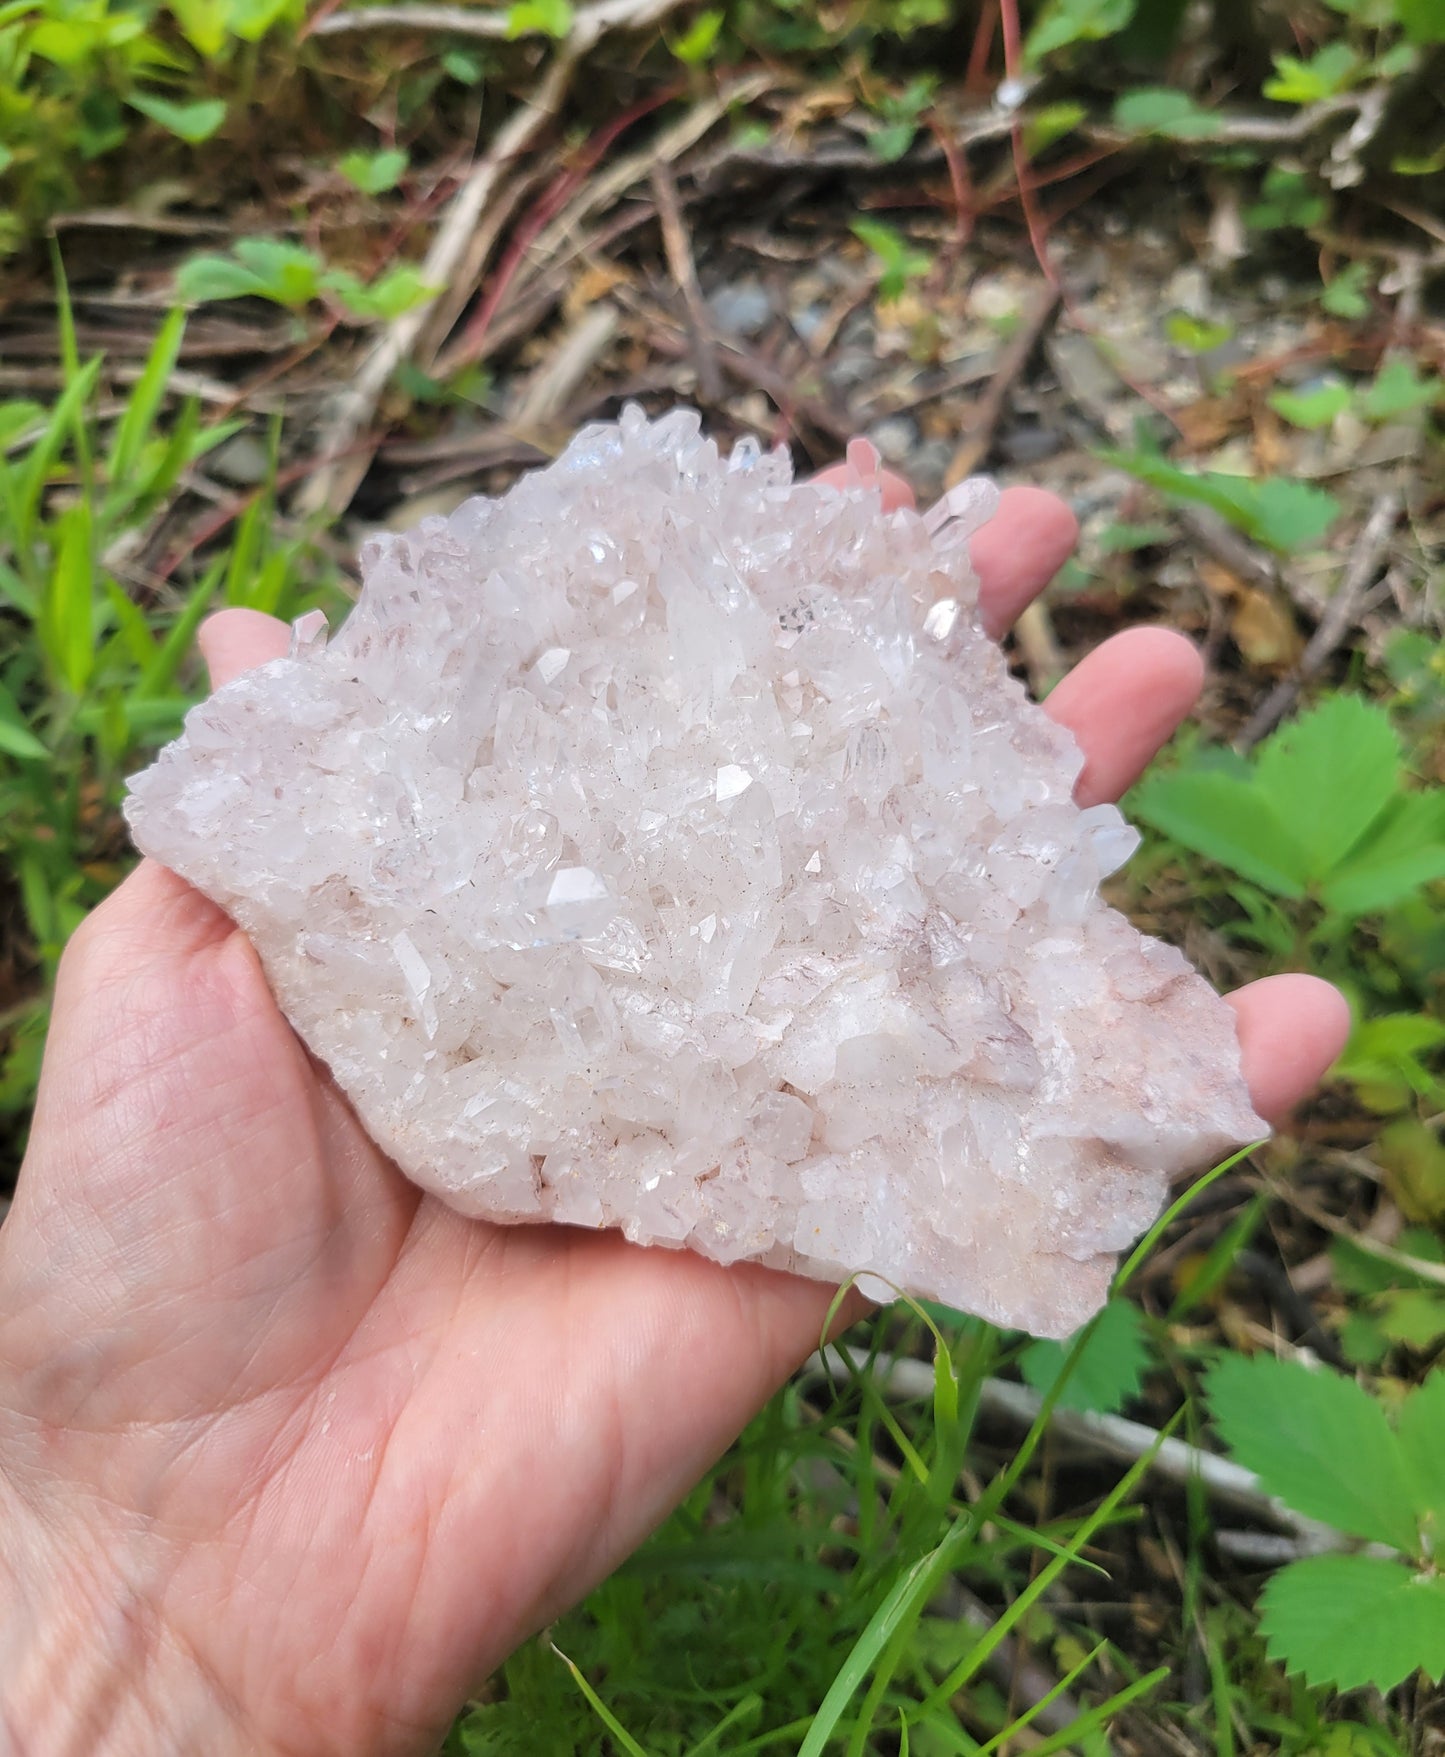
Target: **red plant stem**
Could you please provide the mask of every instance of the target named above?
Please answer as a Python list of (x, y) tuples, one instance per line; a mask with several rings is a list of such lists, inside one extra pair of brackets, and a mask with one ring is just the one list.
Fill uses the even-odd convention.
[[(1035, 198), (1035, 187), (1024, 141), (1022, 119), (1016, 117), (1011, 130), (1012, 149), (1020, 200), (1034, 253), (1041, 271), (1050, 285), (1063, 292), (1047, 250), (1047, 225)], [(1022, 38), (1017, 0), (1000, 0), (1006, 76), (1010, 82), (1017, 82), (1021, 74)]]
[(684, 87), (678, 82), (634, 106), (594, 134), (573, 164), (563, 170), (516, 228), (487, 291), (467, 323), (449, 359), (453, 367), (470, 364), (481, 355), (487, 333), (533, 242), (621, 135), (635, 123), (673, 99)]
[(987, 65), (999, 16), (999, 0), (984, 0), (980, 14), (965, 74), (965, 90), (978, 90), (986, 84)]
[(965, 155), (956, 141), (936, 116), (930, 116), (929, 127), (943, 153), (947, 164), (953, 196), (955, 213), (955, 235), (952, 247), (953, 254), (961, 253), (967, 246), (972, 236), (977, 212), (977, 203)]

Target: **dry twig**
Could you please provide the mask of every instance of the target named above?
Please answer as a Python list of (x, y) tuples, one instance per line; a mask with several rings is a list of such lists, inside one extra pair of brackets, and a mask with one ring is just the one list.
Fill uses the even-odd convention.
[[(424, 281), (445, 288), (461, 260), (493, 194), (511, 163), (531, 146), (559, 111), (578, 64), (604, 34), (620, 28), (637, 29), (657, 23), (683, 0), (598, 0), (578, 13), (567, 38), (536, 89), (507, 122), (454, 195), (421, 268)], [(362, 362), (324, 429), (316, 453), (323, 462), (298, 495), (298, 509), (304, 513), (341, 510), (350, 500), (370, 464), (372, 447), (354, 448), (354, 442), (371, 419), (381, 395), (399, 365), (409, 357), (431, 313), (434, 300), (413, 309), (391, 324)], [(347, 17), (375, 20), (380, 8), (361, 14), (336, 13), (318, 25), (318, 31), (335, 30)], [(503, 19), (503, 14), (475, 13), (457, 16)], [(427, 8), (430, 14), (449, 9)], [(398, 9), (412, 14), (423, 9)]]
[(652, 168), (651, 183), (657, 206), (667, 264), (682, 297), (695, 361), (700, 398), (709, 406), (717, 404), (723, 392), (710, 320), (698, 281), (691, 244), (684, 222), (673, 173), (665, 160), (659, 159)]
[(1238, 748), (1247, 752), (1279, 723), (1292, 708), (1304, 684), (1313, 679), (1353, 628), (1368, 590), (1378, 576), (1402, 508), (1402, 495), (1392, 487), (1379, 495), (1353, 546), (1344, 576), (1292, 672), (1276, 685), (1248, 722), (1238, 740)]
[[(1214, 1498), (1257, 1518), (1282, 1526), (1315, 1552), (1340, 1548), (1341, 1538), (1332, 1528), (1305, 1518), (1265, 1491), (1256, 1475), (1231, 1461), (1124, 1418), (1055, 1407), (1051, 1417), (1051, 1429), (1062, 1438), (1129, 1463), (1152, 1453), (1149, 1468), (1154, 1476), (1181, 1487), (1197, 1478)], [(932, 1398), (936, 1387), (932, 1364), (911, 1358), (877, 1355), (871, 1364), (873, 1382), (879, 1390), (904, 1398)], [(1036, 1421), (1044, 1399), (1030, 1387), (988, 1378), (980, 1387), (979, 1408), (982, 1413), (1026, 1427)], [(867, 1370), (868, 1358), (837, 1343), (811, 1358), (804, 1370), (829, 1373)]]

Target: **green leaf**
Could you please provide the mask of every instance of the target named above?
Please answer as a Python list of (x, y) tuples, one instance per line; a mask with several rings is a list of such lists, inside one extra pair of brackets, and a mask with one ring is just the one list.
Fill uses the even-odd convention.
[(1203, 354), (1218, 348), (1231, 339), (1234, 331), (1228, 324), (1203, 319), (1183, 311), (1174, 311), (1165, 320), (1165, 333), (1170, 341), (1192, 353)]
[(1392, 1290), (1378, 1297), (1374, 1309), (1375, 1319), (1381, 1332), (1389, 1341), (1417, 1351), (1432, 1351), (1445, 1334), (1445, 1297), (1436, 1289), (1410, 1288)]
[(1088, 115), (1087, 106), (1071, 101), (1061, 101), (1041, 107), (1030, 114), (1024, 126), (1024, 142), (1029, 159), (1036, 158), (1051, 145), (1073, 132)]
[(1436, 1682), (1445, 1672), (1445, 1577), (1416, 1574), (1402, 1563), (1361, 1555), (1326, 1555), (1291, 1563), (1268, 1582), (1260, 1598), (1260, 1625), (1272, 1657), (1303, 1676), (1308, 1684), (1347, 1690), (1369, 1685), (1388, 1691), (1419, 1670)]
[(198, 144), (212, 137), (224, 122), (227, 111), (224, 100), (198, 100), (187, 103), (176, 103), (155, 94), (134, 91), (127, 100), (133, 108), (188, 143)]
[(388, 271), (368, 287), (347, 271), (332, 271), (321, 277), (320, 286), (333, 294), (352, 315), (363, 320), (392, 319), (434, 297), (439, 289), (425, 281), (419, 269), (412, 265), (400, 265)]
[(1381, 366), (1374, 382), (1362, 394), (1359, 400), (1360, 411), (1368, 420), (1381, 422), (1431, 406), (1439, 401), (1445, 384), (1439, 377), (1418, 375), (1411, 359), (1396, 354)]
[(1326, 45), (1307, 62), (1282, 53), (1275, 56), (1276, 75), (1262, 86), (1263, 95), (1276, 101), (1300, 105), (1311, 104), (1338, 94), (1354, 83), (1362, 65), (1353, 50), (1344, 42), (1336, 41)]
[(9, 691), (0, 683), (0, 750), (22, 760), (46, 759), (50, 754), (46, 747), (32, 732), (22, 711)]
[(684, 34), (669, 44), (674, 56), (685, 65), (697, 66), (706, 63), (714, 52), (725, 18), (721, 9), (707, 9), (698, 14)]
[(1268, 398), (1269, 406), (1294, 426), (1308, 430), (1318, 429), (1329, 425), (1350, 406), (1352, 395), (1350, 387), (1340, 380), (1333, 380), (1307, 392), (1276, 391)]
[(1312, 485), (1283, 478), (1260, 479), (1186, 470), (1172, 464), (1156, 452), (1145, 450), (1123, 451), (1104, 449), (1098, 455), (1169, 496), (1207, 506), (1250, 536), (1285, 554), (1308, 547), (1324, 536), (1341, 510), (1334, 497)]
[(1387, 713), (1359, 697), (1344, 694), (1332, 697), (1279, 730), (1260, 747), (1255, 770), (1257, 786), (1294, 844), (1306, 854), (1305, 874), (1312, 879), (1324, 879), (1363, 836), (1396, 794), (1401, 756), (1399, 741)]
[(236, 258), (255, 273), (264, 286), (264, 296), (295, 309), (317, 297), (322, 264), (317, 255), (308, 248), (282, 240), (261, 236), (240, 239), (233, 248)]
[(11, 400), (0, 404), (0, 451), (7, 449), (12, 443), (23, 436), (27, 437), (43, 424), (46, 412), (42, 405), (29, 400)]
[(376, 195), (384, 193), (394, 188), (408, 167), (409, 157), (406, 151), (399, 149), (387, 149), (374, 152), (354, 151), (343, 156), (338, 162), (338, 171), (362, 193)]
[(1203, 109), (1184, 91), (1172, 88), (1142, 88), (1123, 94), (1114, 105), (1113, 119), (1117, 127), (1135, 134), (1155, 134), (1178, 140), (1208, 139), (1220, 131), (1220, 119), (1213, 113)]
[(1131, 796), (1132, 813), (1183, 846), (1228, 867), (1279, 896), (1294, 898), (1304, 896), (1309, 876), (1305, 860), (1275, 812), (1251, 782), (1215, 771), (1150, 775)]
[(1396, 796), (1362, 842), (1334, 871), (1320, 890), (1321, 900), (1331, 909), (1350, 916), (1382, 911), (1403, 902), (1425, 883), (1445, 876), (1445, 788)]
[(90, 505), (82, 501), (61, 513), (55, 566), (42, 604), (38, 631), (45, 651), (60, 681), (76, 696), (82, 694), (92, 672), (95, 659), (92, 529)]
[(1412, 1488), (1402, 1451), (1380, 1405), (1352, 1379), (1325, 1368), (1312, 1370), (1292, 1360), (1224, 1355), (1206, 1375), (1211, 1417), (1234, 1458), (1258, 1475), (1264, 1487), (1298, 1512), (1350, 1534), (1410, 1553), (1417, 1541)]
[(1365, 262), (1355, 262), (1350, 264), (1326, 284), (1321, 295), (1321, 305), (1328, 314), (1348, 320), (1360, 319), (1369, 315), (1371, 307), (1366, 291), (1370, 281), (1370, 268)]
[(265, 285), (254, 272), (229, 257), (203, 254), (192, 258), (182, 265), (176, 276), (176, 287), (179, 298), (189, 305), (249, 296), (265, 296)]
[(1334, 1070), (1334, 1076), (1363, 1084), (1399, 1085), (1410, 1091), (1428, 1095), (1438, 1083), (1419, 1057), (1445, 1044), (1445, 1025), (1422, 1014), (1394, 1013), (1359, 1021)]
[(107, 480), (111, 489), (130, 490), (142, 449), (149, 437), (179, 355), (186, 319), (185, 310), (177, 309), (168, 316), (158, 333), (143, 371), (130, 393), (124, 413), (115, 431), (106, 465)]
[(507, 14), (507, 34), (512, 39), (531, 34), (543, 34), (559, 40), (564, 39), (572, 28), (576, 12), (569, 0), (517, 0), (509, 8)]
[(1395, 13), (1408, 38), (1414, 43), (1425, 44), (1445, 42), (1445, 0), (1395, 0)]
[(1399, 1412), (1397, 1429), (1399, 1442), (1413, 1489), (1415, 1510), (1422, 1521), (1429, 1521), (1434, 1551), (1438, 1552), (1441, 1538), (1445, 1536), (1445, 1369), (1438, 1369), (1408, 1395)]
[[(1113, 1413), (1137, 1395), (1152, 1355), (1138, 1308), (1126, 1298), (1111, 1298), (1091, 1324), (1084, 1343), (1061, 1390), (1056, 1406), (1100, 1413)], [(1025, 1349), (1019, 1361), (1024, 1380), (1043, 1395), (1052, 1388), (1070, 1352), (1070, 1346), (1039, 1339)]]
[(1029, 34), (1025, 46), (1025, 59), (1032, 64), (1055, 51), (1078, 42), (1097, 41), (1117, 34), (1129, 24), (1136, 10), (1136, 0), (1048, 0)]
[(880, 222), (860, 218), (852, 224), (851, 230), (882, 261), (883, 271), (878, 287), (879, 297), (886, 301), (901, 297), (909, 281), (927, 273), (932, 266), (932, 258), (927, 253), (914, 249), (897, 229)]

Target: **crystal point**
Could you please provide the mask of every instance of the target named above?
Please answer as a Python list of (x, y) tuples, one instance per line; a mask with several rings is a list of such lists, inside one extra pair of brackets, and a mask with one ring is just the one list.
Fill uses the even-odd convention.
[(189, 715), (185, 734), (134, 780), (127, 811), (137, 843), (225, 906), (256, 943), (279, 1003), (378, 1141), (413, 1179), (469, 1215), (619, 1227), (630, 1238), (837, 1279), (856, 1272), (1040, 1334), (1067, 1334), (1104, 1299), (1116, 1256), (1155, 1216), (1171, 1178), (1264, 1131), (1241, 1079), (1233, 1015), (1176, 950), (1141, 936), (1097, 894), (1135, 840), (1116, 808), (1071, 803), (1081, 759), (1071, 737), (1030, 703), (979, 625), (966, 540), (997, 504), (991, 484), (965, 483), (928, 515), (881, 511), (874, 456), (856, 453), (859, 487), (794, 484), (786, 455), (746, 444), (725, 462), (685, 410), (654, 423), (630, 409), (617, 425), (585, 429), (551, 469), (364, 550), (361, 601), (334, 636), (308, 618), (286, 657), (238, 678)]

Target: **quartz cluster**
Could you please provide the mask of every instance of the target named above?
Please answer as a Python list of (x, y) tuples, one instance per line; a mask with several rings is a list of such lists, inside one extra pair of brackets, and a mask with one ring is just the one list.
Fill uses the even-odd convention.
[(1116, 1254), (1154, 1218), (1169, 1179), (1264, 1131), (1243, 1087), (1232, 1013), (1176, 950), (1140, 935), (1097, 894), (1137, 841), (1114, 807), (1073, 805), (1079, 750), (1026, 696), (978, 625), (967, 541), (996, 500), (988, 483), (967, 483), (927, 515), (882, 512), (877, 492), (794, 483), (788, 457), (745, 441), (724, 459), (687, 410), (652, 423), (631, 408), (618, 424), (587, 428), (551, 468), (363, 550), (364, 592), (335, 638), (300, 623), (289, 656), (236, 679), (189, 715), (184, 735), (134, 780), (127, 810), (137, 843), (223, 905), (254, 941), (281, 1006), (382, 1146), (412, 1178), (463, 1212), (501, 1222), (550, 1219), (836, 1280), (857, 1272), (1039, 1334), (1066, 1335), (1104, 1298)]

